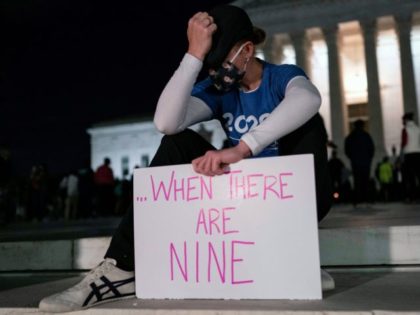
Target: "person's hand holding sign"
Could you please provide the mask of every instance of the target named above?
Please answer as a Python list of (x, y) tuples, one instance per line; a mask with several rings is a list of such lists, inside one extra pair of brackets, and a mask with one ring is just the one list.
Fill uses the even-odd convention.
[(220, 150), (214, 150), (208, 151), (202, 156), (193, 160), (192, 163), (194, 169), (197, 173), (209, 176), (220, 175), (224, 174), (229, 164), (238, 162), (243, 159), (251, 155), (251, 152), (248, 146), (241, 140), (238, 145), (234, 147)]

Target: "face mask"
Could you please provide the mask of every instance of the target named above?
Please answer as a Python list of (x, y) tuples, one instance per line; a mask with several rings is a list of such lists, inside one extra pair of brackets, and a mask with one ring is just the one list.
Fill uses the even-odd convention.
[(209, 75), (212, 81), (215, 88), (219, 91), (224, 92), (229, 92), (232, 88), (239, 87), (240, 82), (244, 76), (247, 64), (249, 60), (248, 58), (242, 71), (237, 68), (233, 63), (233, 62), (237, 57), (242, 50), (245, 44), (243, 44), (232, 58), (230, 61), (223, 63), (221, 67), (216, 71), (211, 71)]

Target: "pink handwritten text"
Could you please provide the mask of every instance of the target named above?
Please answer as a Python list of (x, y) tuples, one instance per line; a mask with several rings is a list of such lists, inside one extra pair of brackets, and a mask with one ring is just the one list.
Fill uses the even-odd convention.
[(245, 174), (240, 170), (236, 170), (229, 173), (229, 183), (230, 191), (229, 195), (230, 199), (251, 199), (260, 198), (264, 200), (270, 197), (278, 199), (289, 199), (295, 197), (291, 194), (286, 192), (286, 188), (288, 185), (287, 177), (293, 176), (293, 172), (283, 172), (276, 175), (267, 175), (259, 173), (251, 174)]
[(155, 182), (153, 175), (150, 175), (151, 184), (153, 199), (153, 201), (163, 200), (170, 201), (174, 201), (211, 200), (213, 197), (213, 188), (212, 177), (204, 176), (178, 177), (175, 171), (172, 171), (169, 179), (157, 181)]
[(196, 234), (200, 234), (200, 227), (202, 232), (207, 235), (220, 234), (226, 235), (227, 234), (238, 233), (238, 230), (230, 230), (227, 226), (227, 221), (230, 221), (232, 219), (228, 215), (228, 211), (232, 211), (236, 209), (235, 207), (225, 207), (220, 210), (215, 208), (211, 208), (206, 210), (202, 208), (199, 212), (196, 227)]
[[(209, 283), (219, 282), (225, 284), (239, 285), (253, 283), (254, 279), (238, 279), (236, 275), (239, 263), (243, 262), (246, 260), (238, 254), (239, 247), (250, 246), (254, 246), (256, 242), (233, 240), (231, 241), (221, 241), (218, 246), (213, 242), (209, 241), (203, 247), (198, 240), (193, 244), (188, 244), (185, 240), (179, 248), (172, 242), (169, 244), (170, 260), (170, 277), (171, 281), (180, 280), (186, 282), (192, 282), (199, 283), (202, 276)], [(189, 277), (189, 271), (196, 275), (193, 278)]]

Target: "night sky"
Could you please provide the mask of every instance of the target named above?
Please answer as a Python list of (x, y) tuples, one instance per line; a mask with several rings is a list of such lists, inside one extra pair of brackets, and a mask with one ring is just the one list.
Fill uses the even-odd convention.
[(29, 174), (31, 165), (44, 162), (52, 175), (81, 167), (89, 160), (89, 136), (85, 133), (88, 127), (98, 122), (126, 117), (153, 114), (159, 94), (179, 63), (187, 48), (186, 28), (189, 17), (197, 11), (205, 11), (217, 4), (231, 2), (221, 0), (121, 1), (61, 0), (1, 0), (1, 26), (2, 33), (0, 75), (0, 144), (11, 148), (14, 173), (20, 175)]

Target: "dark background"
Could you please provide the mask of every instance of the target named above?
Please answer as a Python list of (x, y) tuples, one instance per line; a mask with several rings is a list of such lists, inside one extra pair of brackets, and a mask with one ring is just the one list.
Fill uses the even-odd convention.
[(1, 18), (0, 95), (0, 146), (10, 147), (12, 155), (12, 167), (15, 175), (29, 175), (31, 165), (45, 163), (51, 175), (82, 167), (89, 162), (89, 137), (85, 130), (97, 122), (133, 116), (152, 115), (160, 92), (178, 65), (187, 48), (186, 28), (189, 19), (196, 11), (205, 11), (218, 4), (231, 2), (225, 0), (115, 1), (66, 0), (10, 0), (1, 2)]

